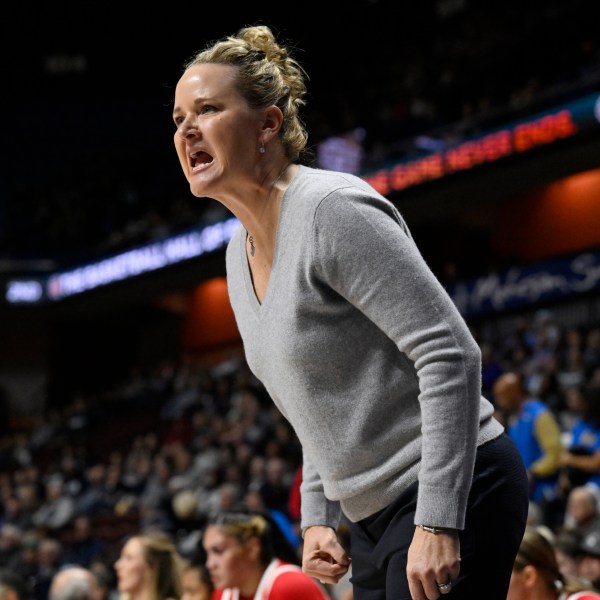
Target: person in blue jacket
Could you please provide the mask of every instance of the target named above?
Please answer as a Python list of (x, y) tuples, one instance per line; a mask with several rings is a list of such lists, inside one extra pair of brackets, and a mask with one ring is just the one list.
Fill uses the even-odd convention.
[(554, 414), (543, 400), (529, 396), (525, 387), (522, 375), (516, 372), (506, 372), (496, 380), (493, 389), (493, 397), (496, 407), (505, 414), (505, 424), (508, 435), (514, 440), (528, 473), (530, 500), (539, 503), (555, 500), (558, 490), (558, 481), (560, 470), (560, 462), (563, 446), (559, 424)]

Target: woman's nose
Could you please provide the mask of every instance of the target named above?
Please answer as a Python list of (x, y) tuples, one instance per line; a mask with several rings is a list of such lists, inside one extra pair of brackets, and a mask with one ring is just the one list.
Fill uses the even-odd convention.
[(195, 123), (190, 119), (186, 119), (178, 126), (178, 132), (181, 137), (185, 139), (197, 135), (197, 128)]

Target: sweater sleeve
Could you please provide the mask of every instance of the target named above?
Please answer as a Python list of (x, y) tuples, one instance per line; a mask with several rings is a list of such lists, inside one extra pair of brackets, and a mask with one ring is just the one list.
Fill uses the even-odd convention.
[(304, 451), (303, 459), (301, 491), (301, 529), (313, 525), (325, 525), (336, 529), (339, 524), (341, 513), (339, 502), (329, 500), (325, 496), (321, 479), (309, 458)]
[(313, 250), (315, 266), (324, 282), (376, 324), (413, 363), (419, 380), (419, 402), (421, 410), (422, 455), (419, 476), (419, 492), (415, 519), (416, 523), (463, 529), (467, 502), (472, 479), (478, 433), (481, 396), (481, 357), (480, 350), (458, 310), (419, 252), (405, 224), (393, 205), (387, 201), (362, 195), (353, 188), (339, 191), (322, 201), (315, 214)]

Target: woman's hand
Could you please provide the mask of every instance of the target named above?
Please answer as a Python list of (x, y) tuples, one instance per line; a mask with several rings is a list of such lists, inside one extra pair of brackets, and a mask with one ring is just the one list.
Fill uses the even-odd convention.
[(335, 584), (348, 571), (350, 564), (350, 558), (339, 542), (334, 529), (326, 526), (311, 526), (305, 531), (304, 538), (302, 567), (304, 572), (324, 583)]
[(440, 596), (449, 592), (452, 586), (448, 584), (456, 580), (460, 571), (460, 544), (457, 530), (449, 530), (433, 534), (417, 527), (408, 553), (407, 572), (409, 587), (413, 600), (437, 600)]

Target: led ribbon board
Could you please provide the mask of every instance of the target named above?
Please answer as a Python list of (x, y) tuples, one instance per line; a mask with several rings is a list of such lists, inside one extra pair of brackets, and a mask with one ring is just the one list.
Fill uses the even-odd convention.
[(416, 159), (403, 161), (391, 164), (373, 172), (361, 176), (382, 194), (386, 196), (399, 191), (476, 167), (487, 163), (491, 163), (560, 141), (597, 128), (600, 123), (600, 96), (593, 94), (553, 109), (471, 138), (444, 150), (431, 152)]
[(235, 217), (230, 219), (193, 230), (136, 248), (87, 264), (68, 270), (60, 271), (43, 278), (15, 279), (8, 282), (5, 293), (5, 300), (11, 304), (38, 304), (45, 301), (57, 301), (120, 281), (198, 257), (226, 246), (240, 223)]

